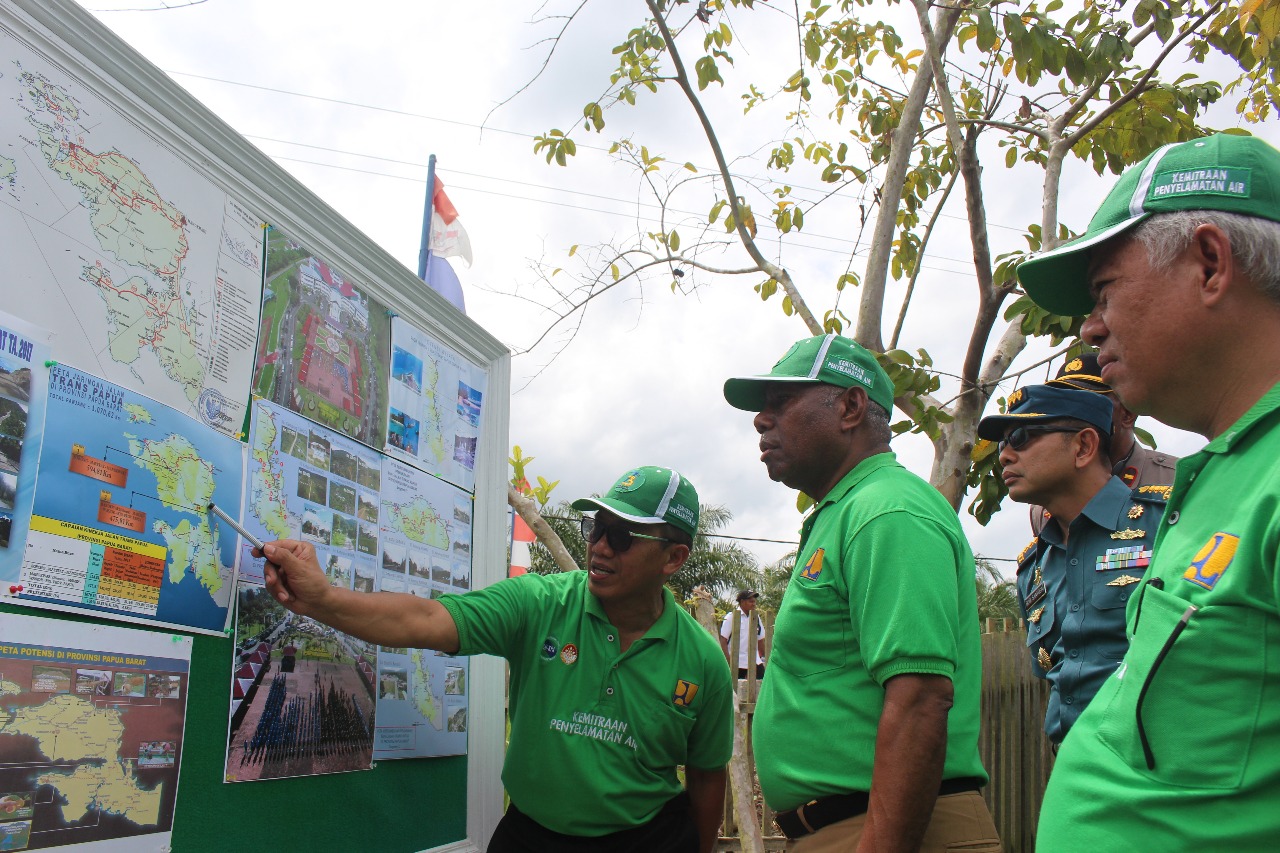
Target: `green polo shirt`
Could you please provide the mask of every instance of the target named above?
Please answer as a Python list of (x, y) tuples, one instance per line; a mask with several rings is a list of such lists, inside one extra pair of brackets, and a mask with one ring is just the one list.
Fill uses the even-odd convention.
[(777, 618), (769, 673), (763, 682), (752, 733), (761, 789), (770, 807), (789, 811), (810, 799), (839, 792), (870, 791), (877, 729), (884, 701), (884, 682), (899, 674), (946, 675), (954, 684), (954, 705), (949, 714), (944, 779), (985, 776), (978, 754), (981, 661), (974, 560), (954, 510), (934, 488), (898, 464), (892, 452), (865, 458), (834, 487), (803, 523), (798, 560)]
[(456, 622), (463, 655), (486, 653), (505, 657), (510, 663), (509, 701), (510, 739), (502, 777), (516, 807), (548, 829), (572, 835), (598, 836), (646, 823), (682, 788), (675, 771), (679, 765), (718, 770), (727, 764), (732, 752), (732, 699), (730, 674), (718, 641), (683, 609), (665, 587), (663, 613), (645, 635), (621, 653), (618, 633), (589, 589), (586, 571), (544, 576), (529, 574), (463, 595), (445, 595), (440, 600)]
[(1087, 850), (1198, 850), (1275, 851), (1280, 834), (1280, 525), (1280, 388), (1277, 384), (1237, 422), (1198, 453), (1182, 459), (1156, 541), (1153, 561), (1127, 608), (1129, 651), (1064, 741), (1041, 810), (1037, 849), (1042, 852)]

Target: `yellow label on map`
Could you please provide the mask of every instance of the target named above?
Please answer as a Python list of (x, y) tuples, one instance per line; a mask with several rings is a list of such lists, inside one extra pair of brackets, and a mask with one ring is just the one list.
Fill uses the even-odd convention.
[(127, 551), (140, 555), (162, 560), (167, 559), (167, 549), (163, 546), (156, 545), (117, 534), (97, 530), (86, 526), (45, 517), (32, 515), (30, 526), (31, 530)]

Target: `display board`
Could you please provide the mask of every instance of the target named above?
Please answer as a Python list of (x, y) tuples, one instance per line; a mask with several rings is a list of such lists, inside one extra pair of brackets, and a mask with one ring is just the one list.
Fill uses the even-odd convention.
[[(0, 322), (0, 639), (9, 614), (32, 615), (50, 636), (105, 637), (143, 650), (123, 656), (85, 640), (13, 646), (12, 719), (39, 733), (40, 708), (73, 705), (85, 719), (84, 755), (62, 757), (94, 771), (108, 753), (121, 808), (76, 807), (76, 777), (57, 768), (0, 795), (19, 817), (2, 823), (6, 849), (57, 848), (93, 821), (105, 848), (159, 837), (179, 850), (252, 850), (269, 838), (284, 850), (334, 845), (394, 851), (479, 849), (502, 813), (503, 664), (405, 649), (378, 649), (282, 611), (261, 592), (261, 564), (209, 510), (214, 503), (266, 539), (288, 536), (314, 543), (332, 583), (358, 590), (392, 590), (429, 597), (486, 585), (504, 577), (509, 352), (75, 4), (64, 0), (7, 0), (0, 8), (0, 234), (6, 246), (6, 298)], [(73, 654), (82, 666), (43, 664), (39, 655)], [(0, 757), (19, 747), (16, 731), (0, 731)], [(57, 833), (38, 831), (60, 805)], [(37, 760), (58, 761), (37, 737)], [(158, 654), (171, 642), (183, 655)]]

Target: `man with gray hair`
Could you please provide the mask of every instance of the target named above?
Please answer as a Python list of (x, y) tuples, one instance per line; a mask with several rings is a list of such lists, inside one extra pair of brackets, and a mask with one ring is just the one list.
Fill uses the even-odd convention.
[(1205, 449), (1180, 461), (1150, 566), (1127, 606), (1129, 652), (1064, 741), (1041, 811), (1036, 849), (1045, 853), (1084, 849), (1274, 850), (1280, 832), (1280, 493), (1280, 151), (1254, 137), (1221, 134), (1160, 148), (1122, 175), (1081, 238), (1023, 263), (1017, 272), (1031, 299), (1056, 314), (1088, 315), (1081, 337), (1098, 348), (1100, 375), (1130, 410), (1206, 436)]

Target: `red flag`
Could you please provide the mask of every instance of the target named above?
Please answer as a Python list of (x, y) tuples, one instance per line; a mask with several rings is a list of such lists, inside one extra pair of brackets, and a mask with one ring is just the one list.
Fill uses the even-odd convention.
[(429, 250), (439, 257), (462, 257), (469, 267), (473, 261), (469, 238), (459, 219), (457, 211), (445, 192), (441, 180), (436, 176), (432, 200), (433, 209)]

